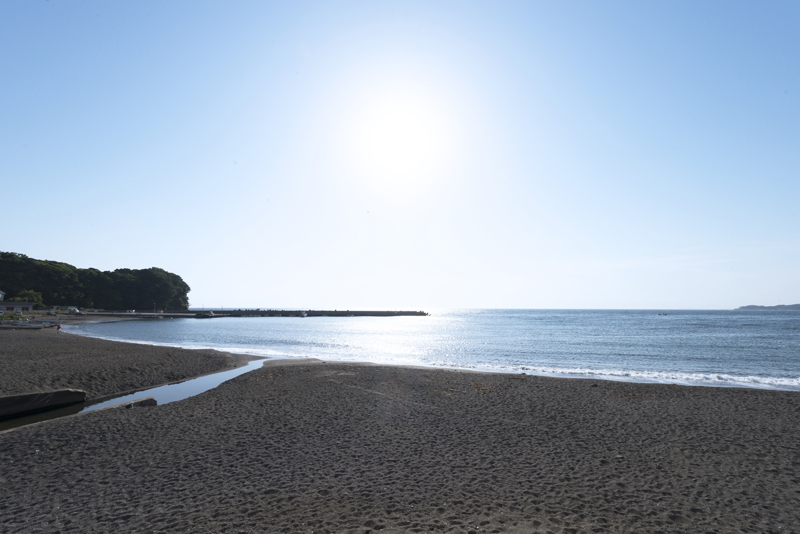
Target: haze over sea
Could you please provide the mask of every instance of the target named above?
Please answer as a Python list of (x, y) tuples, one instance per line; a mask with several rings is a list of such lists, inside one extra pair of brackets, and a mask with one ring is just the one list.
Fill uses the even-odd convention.
[(325, 360), (425, 366), (629, 381), (800, 390), (800, 312), (606, 310), (440, 310), (426, 317), (331, 317), (293, 318), (289, 317), (150, 320), (82, 324), (68, 327), (69, 332), (106, 339), (192, 348), (206, 348), (278, 358), (317, 358)]

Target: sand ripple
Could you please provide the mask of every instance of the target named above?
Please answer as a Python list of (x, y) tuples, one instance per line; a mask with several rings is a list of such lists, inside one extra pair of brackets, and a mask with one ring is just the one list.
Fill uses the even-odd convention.
[(309, 362), (289, 364), (274, 362), (199, 396), (164, 406), (90, 413), (1, 433), (0, 520), (4, 532), (783, 532), (800, 531), (800, 394), (792, 392), (671, 386)]

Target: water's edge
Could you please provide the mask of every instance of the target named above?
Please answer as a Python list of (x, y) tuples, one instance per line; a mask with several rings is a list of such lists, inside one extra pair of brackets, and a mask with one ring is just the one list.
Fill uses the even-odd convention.
[(466, 366), (453, 362), (439, 362), (430, 364), (423, 362), (384, 362), (356, 358), (332, 358), (319, 354), (293, 355), (270, 352), (255, 348), (205, 345), (207, 344), (165, 342), (105, 336), (79, 329), (66, 330), (71, 333), (110, 341), (172, 347), (186, 349), (207, 349), (279, 360), (292, 360), (311, 357), (322, 361), (335, 362), (360, 363), (406, 367), (414, 367), (471, 372), (482, 372), (508, 374), (525, 374), (550, 377), (616, 381), (638, 383), (658, 383), (690, 386), (723, 387), (793, 391), (800, 389), (800, 378), (794, 377), (790, 378), (751, 376), (743, 376), (721, 372), (699, 373), (695, 372), (632, 370), (607, 368), (599, 369), (584, 367), (561, 367), (526, 365), (511, 366), (486, 364), (482, 365)]

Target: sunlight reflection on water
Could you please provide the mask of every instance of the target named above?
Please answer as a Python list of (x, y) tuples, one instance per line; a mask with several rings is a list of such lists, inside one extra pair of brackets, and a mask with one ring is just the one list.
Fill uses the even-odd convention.
[(188, 319), (87, 324), (69, 328), (76, 333), (112, 339), (194, 348), (207, 348), (279, 358), (311, 357), (329, 360), (443, 367), (478, 370), (693, 384), (800, 389), (800, 312), (673, 311), (489, 310), (440, 311), (426, 317), (310, 317), (223, 318), (207, 321)]

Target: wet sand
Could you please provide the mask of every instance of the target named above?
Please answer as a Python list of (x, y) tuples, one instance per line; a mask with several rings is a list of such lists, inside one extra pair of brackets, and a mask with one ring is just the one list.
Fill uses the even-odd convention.
[(254, 358), (208, 350), (192, 350), (115, 342), (56, 332), (55, 327), (39, 330), (0, 330), (0, 396), (72, 388), (86, 391), (88, 400), (160, 385), (242, 366)]

